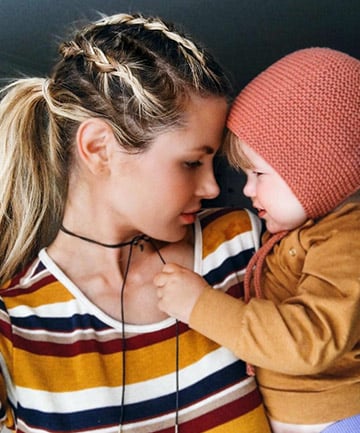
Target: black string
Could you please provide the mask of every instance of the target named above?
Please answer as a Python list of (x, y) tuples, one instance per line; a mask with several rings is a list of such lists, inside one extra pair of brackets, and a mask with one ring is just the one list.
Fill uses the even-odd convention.
[(128, 274), (130, 267), (131, 260), (134, 243), (131, 243), (126, 266), (124, 274), (123, 281), (121, 289), (121, 294), (120, 298), (121, 302), (122, 336), (122, 388), (121, 403), (119, 425), (119, 433), (121, 433), (124, 420), (125, 408), (124, 410), (125, 404), (125, 392), (126, 370), (126, 337), (125, 330), (124, 293), (125, 286)]
[(148, 241), (149, 241), (149, 238), (145, 235), (140, 235), (136, 236), (132, 239), (130, 241), (113, 244), (102, 243), (102, 242), (80, 235), (77, 234), (67, 229), (62, 225), (61, 224), (60, 229), (61, 231), (69, 235), (80, 239), (88, 242), (108, 248), (119, 248), (124, 247), (128, 245), (137, 245), (141, 240)]
[[(180, 350), (179, 343), (179, 323), (177, 319), (176, 320), (175, 324), (176, 340), (176, 354), (175, 352), (176, 360), (176, 384), (175, 407), (175, 433), (178, 433), (179, 427), (179, 348)], [(167, 264), (166, 263), (160, 251), (154, 241), (150, 238), (148, 240), (155, 250), (163, 264)]]
[[(121, 305), (122, 327), (122, 338), (123, 342), (122, 359), (123, 366), (122, 375), (122, 385), (121, 408), (119, 424), (119, 433), (121, 433), (125, 414), (125, 391), (126, 369), (126, 339), (125, 330), (124, 293), (125, 285), (130, 266), (133, 247), (135, 244), (134, 242), (130, 244), (130, 248), (121, 291)], [(175, 324), (176, 340), (176, 351), (175, 355), (176, 359), (176, 383), (175, 406), (175, 433), (178, 433), (179, 429), (179, 323), (177, 319)], [(144, 236), (140, 238), (143, 239), (151, 244), (158, 255), (163, 264), (167, 264), (166, 263), (162, 255), (155, 242), (151, 238)]]
[[(128, 241), (115, 244), (107, 244), (72, 232), (61, 225), (60, 230), (66, 234), (94, 244), (108, 248), (120, 248), (130, 245), (130, 247), (122, 284), (120, 297), (121, 305), (121, 314), (122, 324), (121, 328), (122, 340), (122, 386), (121, 405), (119, 423), (119, 433), (121, 433), (125, 415), (125, 397), (126, 365), (126, 341), (125, 322), (124, 299), (124, 294), (125, 286), (130, 267), (131, 259), (133, 251), (133, 247), (139, 244), (140, 241), (149, 242), (155, 250), (163, 264), (166, 263), (156, 244), (152, 239), (145, 235), (139, 235)], [(179, 323), (177, 319), (175, 323), (176, 341), (176, 383), (175, 406), (175, 433), (178, 433), (179, 427)], [(140, 243), (141, 251), (143, 247)]]

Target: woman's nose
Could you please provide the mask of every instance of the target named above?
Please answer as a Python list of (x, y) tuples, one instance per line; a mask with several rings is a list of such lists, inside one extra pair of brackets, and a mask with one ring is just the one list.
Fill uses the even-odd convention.
[(205, 199), (211, 199), (215, 198), (219, 195), (220, 191), (220, 188), (216, 180), (213, 172), (209, 173), (206, 173), (203, 177), (201, 181), (200, 185), (198, 189), (198, 195)]

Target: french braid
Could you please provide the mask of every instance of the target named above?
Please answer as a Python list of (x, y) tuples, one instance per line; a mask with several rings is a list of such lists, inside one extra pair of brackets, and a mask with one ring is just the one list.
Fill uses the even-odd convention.
[(164, 33), (167, 38), (172, 40), (190, 52), (204, 67), (206, 66), (204, 57), (203, 53), (197, 47), (194, 42), (178, 33), (169, 29), (168, 25), (159, 19), (155, 18), (151, 18), (147, 19), (140, 15), (136, 16), (125, 14), (120, 14), (105, 18), (97, 22), (98, 25), (115, 24), (118, 22), (125, 23), (129, 25), (142, 25), (146, 29), (154, 31), (159, 31)]
[(139, 102), (139, 106), (145, 106), (148, 99), (156, 103), (161, 104), (148, 92), (147, 92), (133, 73), (132, 70), (137, 65), (126, 64), (120, 63), (110, 56), (106, 56), (102, 50), (96, 46), (91, 45), (88, 41), (84, 40), (81, 48), (76, 42), (72, 41), (68, 44), (64, 44), (62, 47), (62, 53), (65, 59), (70, 57), (83, 56), (91, 66), (92, 63), (97, 70), (97, 71), (102, 74), (103, 86), (103, 91), (106, 97), (110, 97), (110, 90), (109, 77), (116, 77), (132, 89), (135, 97)]

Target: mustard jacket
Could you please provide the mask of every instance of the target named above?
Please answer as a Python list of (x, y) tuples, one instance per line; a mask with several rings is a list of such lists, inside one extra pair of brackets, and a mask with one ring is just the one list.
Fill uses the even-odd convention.
[(283, 422), (305, 424), (325, 423), (360, 413), (360, 203), (350, 203), (317, 221), (310, 220), (284, 237), (268, 256), (264, 268), (262, 286), (265, 299), (252, 298), (247, 304), (211, 288), (205, 291), (196, 304), (190, 319), (190, 326), (221, 344), (229, 348), (239, 357), (256, 366), (256, 374), (270, 417)]

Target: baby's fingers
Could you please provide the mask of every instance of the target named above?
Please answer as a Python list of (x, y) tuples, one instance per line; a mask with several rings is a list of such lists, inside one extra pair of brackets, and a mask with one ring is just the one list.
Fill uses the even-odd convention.
[(168, 282), (171, 275), (180, 270), (181, 267), (175, 264), (169, 263), (171, 264), (165, 264), (162, 270), (162, 271), (155, 275), (153, 279), (153, 283), (158, 287), (163, 287)]

